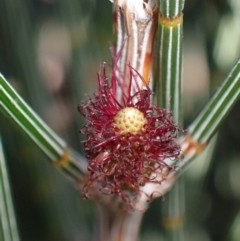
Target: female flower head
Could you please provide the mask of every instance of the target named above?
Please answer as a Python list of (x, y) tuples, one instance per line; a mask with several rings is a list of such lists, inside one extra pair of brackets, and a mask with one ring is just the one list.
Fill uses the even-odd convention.
[(87, 122), (80, 132), (85, 135), (84, 148), (89, 162), (88, 169), (88, 175), (83, 190), (83, 195), (87, 198), (89, 189), (92, 185), (98, 183), (101, 192), (105, 194), (117, 194), (131, 206), (133, 201), (141, 191), (141, 187), (150, 182), (161, 184), (165, 177), (173, 168), (168, 165), (170, 159), (174, 160), (179, 157), (180, 151), (180, 147), (175, 140), (177, 136), (178, 128), (173, 122), (172, 113), (167, 110), (159, 108), (151, 104), (151, 98), (152, 92), (138, 72), (128, 65), (129, 73), (129, 79), (127, 83), (118, 70), (117, 63), (119, 56), (115, 56), (112, 71), (111, 83), (109, 83), (103, 66), (102, 73), (98, 75), (98, 91), (92, 99), (90, 97), (79, 105), (79, 111)]

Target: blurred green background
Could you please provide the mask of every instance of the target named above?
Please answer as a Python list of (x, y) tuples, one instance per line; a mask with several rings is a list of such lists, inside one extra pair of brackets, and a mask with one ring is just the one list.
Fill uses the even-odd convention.
[[(82, 137), (78, 131), (84, 123), (77, 111), (77, 107), (81, 100), (86, 98), (86, 94), (92, 95), (96, 89), (96, 79), (100, 64), (104, 61), (111, 64), (110, 44), (114, 42), (112, 30), (112, 4), (107, 0), (21, 0), (0, 0), (0, 71), (20, 94), (45, 121), (76, 150), (82, 152), (80, 141)], [(90, 201), (83, 201), (78, 190), (47, 162), (46, 158), (4, 117), (0, 116), (0, 125), (9, 172), (21, 241), (89, 241), (94, 235), (94, 225), (96, 206)], [(186, 205), (186, 226), (187, 240), (202, 241), (240, 241), (240, 233), (240, 105), (239, 101), (223, 125), (218, 135), (209, 147), (185, 173), (186, 191), (185, 195)], [(185, 129), (216, 90), (240, 55), (240, 0), (187, 0), (184, 12), (183, 101)], [(161, 230), (161, 203), (165, 200), (159, 199), (154, 201), (144, 217), (140, 240), (163, 240)]]

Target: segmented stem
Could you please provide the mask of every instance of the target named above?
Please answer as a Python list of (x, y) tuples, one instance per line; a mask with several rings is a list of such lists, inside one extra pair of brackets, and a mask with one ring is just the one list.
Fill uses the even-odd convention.
[(195, 156), (201, 152), (206, 146), (212, 137), (216, 132), (221, 124), (225, 119), (232, 108), (235, 104), (240, 98), (240, 58), (235, 65), (226, 78), (222, 85), (211, 99), (209, 102), (198, 116), (193, 122), (188, 129), (188, 134), (181, 139), (183, 153), (185, 157), (184, 162), (180, 162), (176, 171), (181, 171), (187, 167), (189, 163), (193, 160)]
[[(183, 7), (183, 1), (172, 1), (166, 0), (160, 2), (159, 29), (159, 62), (158, 71), (160, 71), (159, 76), (159, 80), (156, 84), (157, 104), (172, 111), (175, 122), (181, 125), (182, 123), (181, 108), (181, 91), (182, 69), (182, 45), (183, 35), (182, 31), (183, 17), (182, 11)], [(184, 183), (184, 179), (181, 178), (176, 182), (171, 191), (167, 194), (165, 202), (162, 203), (162, 224), (164, 228), (165, 240), (179, 240), (184, 241), (185, 239), (184, 227), (185, 205), (185, 200), (184, 196), (185, 192)]]
[(160, 75), (159, 80), (160, 84), (157, 86), (156, 93), (162, 93), (158, 95), (158, 99), (157, 103), (162, 105), (160, 106), (171, 109), (173, 112), (175, 120), (178, 124), (180, 120), (180, 116), (181, 92), (182, 63), (182, 28), (183, 14), (174, 20), (167, 19), (160, 15), (159, 20), (159, 29), (160, 33), (159, 40), (160, 44), (159, 65)]
[(181, 15), (184, 6), (185, 0), (160, 0), (159, 6), (160, 10), (161, 13), (164, 18), (170, 18), (172, 19), (177, 17)]
[(5, 79), (1, 74), (0, 77), (0, 97), (1, 95), (0, 103), (1, 111), (15, 123), (43, 152), (58, 169), (66, 174), (70, 179), (77, 180), (83, 177), (83, 176), (86, 171), (86, 161), (81, 156), (76, 154), (74, 151), (67, 147), (67, 144), (42, 121), (41, 119), (26, 103), (17, 93)]
[(1, 138), (0, 139), (0, 240), (9, 241), (20, 241), (16, 223), (16, 219), (14, 211), (13, 206), (11, 191), (9, 181), (6, 164), (4, 156)]

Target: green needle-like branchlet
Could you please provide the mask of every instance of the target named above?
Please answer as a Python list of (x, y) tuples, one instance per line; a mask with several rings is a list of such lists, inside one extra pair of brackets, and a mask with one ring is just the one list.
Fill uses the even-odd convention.
[(232, 109), (236, 102), (240, 100), (240, 58), (230, 72), (223, 83), (218, 90), (198, 116), (189, 127), (188, 130), (187, 135), (181, 139), (183, 154), (185, 155), (184, 162), (180, 162), (176, 171), (183, 171), (194, 158), (198, 154), (204, 149), (212, 137), (217, 131), (220, 125), (225, 119), (230, 111)]
[(4, 155), (3, 150), (1, 138), (0, 139), (0, 240), (7, 241), (20, 241), (19, 236), (17, 228), (15, 215), (14, 211), (13, 206), (11, 191), (9, 181), (6, 164)]
[[(177, 124), (182, 125), (181, 94), (182, 70), (182, 63), (183, 23), (183, 17), (182, 10), (184, 1), (167, 1), (160, 1), (159, 32), (159, 65), (158, 69), (160, 72), (158, 81), (156, 85), (157, 104), (172, 111), (174, 119)], [(179, 179), (167, 196), (165, 202), (162, 203), (162, 222), (164, 229), (165, 239), (174, 241), (178, 240), (183, 241), (185, 240), (184, 227), (185, 203), (184, 190), (184, 179)]]
[(165, 18), (172, 18), (170, 19), (176, 18), (176, 17), (181, 15), (184, 6), (185, 0), (160, 0), (159, 3), (160, 7), (159, 5), (161, 15)]
[(204, 143), (208, 142), (215, 133), (218, 128), (236, 102), (239, 100), (240, 96), (240, 59), (239, 59), (232, 70), (229, 74), (224, 82), (217, 92), (190, 126), (189, 129), (189, 133), (194, 140), (197, 140), (198, 143)]
[(26, 103), (9, 84), (1, 74), (0, 77), (0, 110), (8, 117), (37, 145), (56, 167), (63, 172), (72, 179), (77, 180), (82, 177), (86, 169), (86, 162), (72, 150), (68, 147), (66, 143), (44, 123), (41, 119)]

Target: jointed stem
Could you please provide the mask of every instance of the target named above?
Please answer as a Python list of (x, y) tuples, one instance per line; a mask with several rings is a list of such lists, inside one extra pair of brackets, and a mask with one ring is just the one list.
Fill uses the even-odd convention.
[(181, 138), (181, 144), (183, 153), (185, 157), (183, 162), (178, 162), (178, 168), (175, 172), (182, 172), (194, 158), (197, 155), (204, 149), (212, 137), (216, 132), (221, 123), (222, 123), (236, 102), (240, 100), (240, 58), (226, 78), (222, 85), (216, 93), (198, 116), (193, 122), (188, 129), (187, 135)]
[(70, 179), (77, 180), (81, 179), (86, 171), (87, 167), (87, 163), (84, 158), (77, 154), (70, 148), (68, 148), (67, 144), (43, 122), (39, 116), (35, 113), (9, 84), (1, 74), (0, 77), (0, 107), (1, 111), (15, 123), (43, 152), (58, 169), (67, 175)]
[[(182, 68), (182, 63), (183, 23), (183, 16), (182, 12), (184, 1), (176, 1), (166, 0), (160, 2), (159, 31), (160, 34), (159, 39), (159, 66), (158, 71), (160, 71), (159, 75), (159, 79), (156, 85), (157, 104), (164, 108), (169, 109), (173, 112), (173, 116), (175, 121), (178, 125), (182, 125), (181, 94)], [(184, 241), (185, 239), (184, 229), (185, 203), (184, 179), (182, 178), (176, 182), (171, 191), (167, 194), (166, 199), (162, 204), (162, 224), (164, 228), (165, 240), (179, 240)]]
[(4, 156), (1, 138), (0, 139), (0, 240), (9, 241), (20, 241), (19, 236), (17, 228), (15, 215), (13, 207), (12, 197), (11, 192), (7, 170), (6, 164)]

